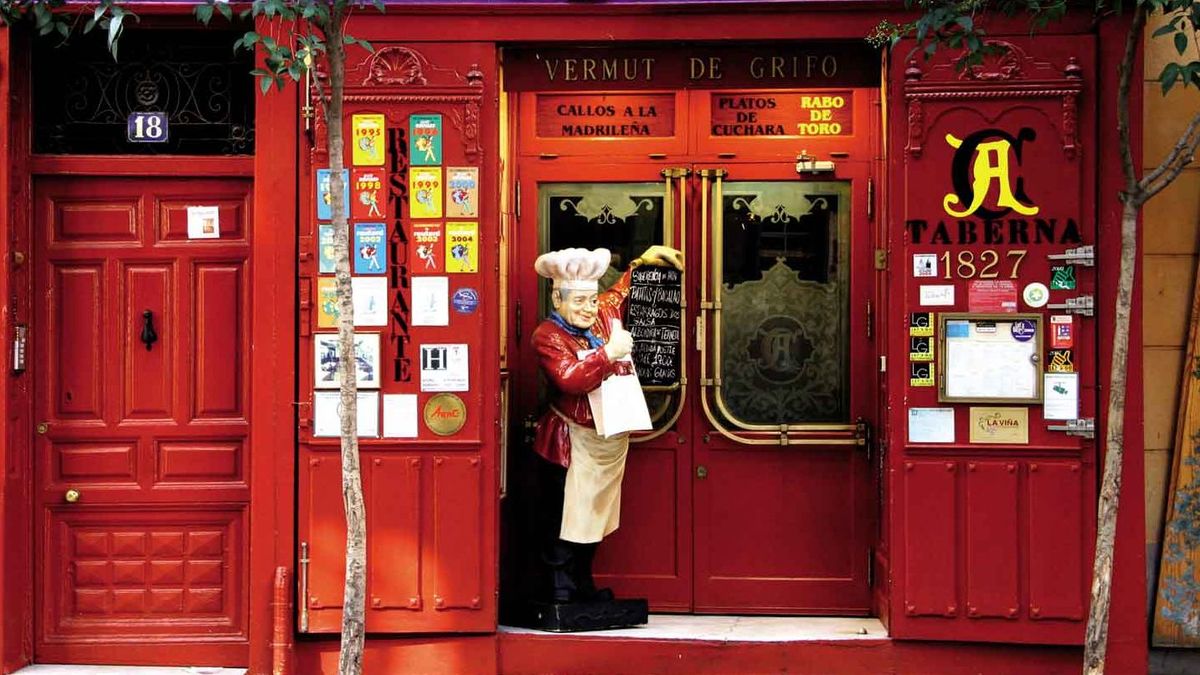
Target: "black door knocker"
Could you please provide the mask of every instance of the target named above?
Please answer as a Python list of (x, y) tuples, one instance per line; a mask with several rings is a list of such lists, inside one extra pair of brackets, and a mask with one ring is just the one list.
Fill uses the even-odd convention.
[(158, 337), (153, 324), (153, 312), (147, 308), (142, 314), (144, 321), (140, 338), (145, 345), (147, 351), (150, 351), (154, 342), (158, 341)]

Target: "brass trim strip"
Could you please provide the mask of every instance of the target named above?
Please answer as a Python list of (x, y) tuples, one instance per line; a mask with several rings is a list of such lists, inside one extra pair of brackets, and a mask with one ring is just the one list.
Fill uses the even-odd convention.
[[(687, 315), (687, 277), (685, 264), (681, 276), (680, 327), (680, 380), (675, 385), (655, 387), (643, 387), (643, 391), (679, 391), (675, 409), (667, 422), (660, 427), (644, 434), (631, 435), (631, 442), (645, 442), (658, 438), (674, 427), (683, 412), (687, 396), (687, 333), (685, 328)], [(690, 171), (686, 168), (674, 168), (661, 171), (665, 179), (664, 222), (664, 244), (674, 247), (673, 225), (670, 220), (672, 203), (671, 184), (672, 178), (679, 180), (677, 190), (679, 201), (678, 216), (679, 220), (680, 240), (686, 247), (687, 237), (686, 180)]]

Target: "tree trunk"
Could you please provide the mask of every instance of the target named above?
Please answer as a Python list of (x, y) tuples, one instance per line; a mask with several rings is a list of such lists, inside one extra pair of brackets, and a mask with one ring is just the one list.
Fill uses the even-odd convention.
[(341, 642), (338, 675), (359, 675), (362, 670), (365, 629), (366, 522), (357, 436), (357, 392), (350, 254), (350, 236), (342, 173), (344, 166), (343, 105), (345, 53), (341, 12), (331, 11), (332, 15), (324, 33), (329, 68), (330, 90), (327, 120), (332, 221), (336, 261), (336, 290), (339, 312), (337, 323), (341, 357), (337, 366), (341, 380), (339, 405), (343, 498), (347, 530)]
[(1141, 201), (1137, 196), (1126, 194), (1122, 211), (1119, 279), (1115, 301), (1113, 347), (1110, 370), (1111, 376), (1105, 436), (1106, 448), (1102, 482), (1099, 499), (1091, 597), (1085, 641), (1084, 672), (1089, 675), (1104, 673), (1108, 630), (1115, 534), (1120, 493), (1123, 456), (1123, 433), (1127, 376), (1128, 344), (1133, 282), (1137, 255), (1136, 230)]

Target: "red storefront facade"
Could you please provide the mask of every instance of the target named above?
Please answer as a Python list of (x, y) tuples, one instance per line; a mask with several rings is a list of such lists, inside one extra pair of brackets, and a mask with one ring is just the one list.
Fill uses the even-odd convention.
[[(382, 222), (383, 267), (355, 273), (380, 285), (386, 310), (360, 331), (377, 356), (364, 407), (377, 411), (361, 443), (368, 518), (367, 672), (831, 671), (836, 672), (1071, 672), (1078, 668), (1088, 597), (1117, 270), (1118, 186), (1114, 100), (1122, 23), (1066, 23), (1030, 39), (1017, 24), (990, 31), (1009, 48), (1003, 59), (960, 73), (942, 56), (927, 62), (874, 51), (860, 41), (888, 10), (886, 3), (432, 4), (356, 14), (347, 32), (372, 42), (376, 53), (349, 52), (346, 137), (357, 141), (380, 115), (379, 153), (348, 153), (352, 227)], [(26, 36), (5, 31), (0, 72), (7, 135), (0, 179), (11, 198), (4, 216), (3, 335), (26, 331), (25, 364), (5, 349), (0, 658), (6, 673), (30, 662), (249, 666), (251, 672), (334, 672), (340, 612), (343, 537), (337, 440), (324, 434), (322, 337), (331, 330), (323, 299), (319, 171), (327, 165), (320, 115), (309, 117), (300, 86), (255, 100), (253, 152), (167, 157), (45, 151), (35, 137), (33, 46)], [(526, 419), (539, 411), (539, 383), (527, 341), (545, 302), (531, 260), (555, 247), (608, 245), (623, 264), (653, 242), (685, 251), (677, 365), (650, 399), (657, 427), (633, 444), (620, 529), (602, 547), (596, 574), (622, 596), (647, 597), (657, 613), (879, 617), (889, 636), (876, 641), (725, 644), (506, 633), (499, 628), (525, 591)], [(1146, 663), (1139, 308), (1135, 304), (1109, 668), (1137, 673)], [(954, 358), (1006, 358), (1016, 351), (1032, 359), (1035, 374), (958, 367)], [(145, 6), (146, 30), (191, 27), (184, 8)], [(219, 237), (192, 236), (189, 208), (216, 206)], [(438, 131), (436, 148), (423, 157), (411, 148), (422, 119)], [(432, 287), (451, 302), (440, 320), (416, 304)], [(388, 405), (417, 407), (409, 431), (392, 430)], [(433, 370), (450, 357), (463, 359), (461, 382)], [(1075, 391), (1051, 410), (1051, 385)], [(988, 340), (1009, 330), (1005, 351)]]

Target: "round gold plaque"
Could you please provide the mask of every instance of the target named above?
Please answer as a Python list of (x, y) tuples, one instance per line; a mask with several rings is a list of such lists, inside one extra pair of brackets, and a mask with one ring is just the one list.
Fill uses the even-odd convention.
[(423, 409), (424, 424), (434, 433), (443, 436), (453, 435), (464, 427), (466, 419), (466, 407), (461, 398), (456, 395), (448, 393), (439, 393), (429, 399)]

